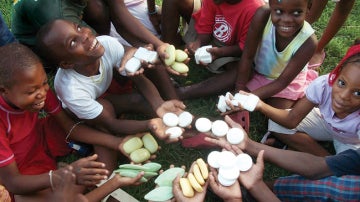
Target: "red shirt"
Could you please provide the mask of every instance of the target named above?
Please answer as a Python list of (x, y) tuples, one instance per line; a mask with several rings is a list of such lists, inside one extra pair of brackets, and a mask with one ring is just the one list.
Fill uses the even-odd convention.
[(218, 5), (213, 2), (213, 0), (202, 0), (202, 8), (192, 16), (195, 20), (195, 28), (198, 34), (212, 34), (213, 37), (229, 46), (232, 45), (238, 44), (242, 51), (243, 50), (248, 29), (250, 25), (253, 16), (258, 8), (264, 5), (263, 0), (243, 0), (236, 4), (222, 3)]
[[(7, 104), (1, 96), (0, 98), (0, 115), (1, 119), (0, 126), (0, 167), (6, 166), (15, 161), (21, 174), (40, 174), (56, 168), (56, 163), (55, 158), (51, 156), (46, 143), (45, 134), (47, 123), (48, 118), (38, 118), (39, 114), (38, 112), (32, 112), (15, 109)], [(60, 103), (51, 90), (49, 90), (46, 98), (44, 110), (49, 114), (53, 114), (58, 113), (61, 109)], [(52, 128), (55, 134), (57, 133), (58, 129)]]

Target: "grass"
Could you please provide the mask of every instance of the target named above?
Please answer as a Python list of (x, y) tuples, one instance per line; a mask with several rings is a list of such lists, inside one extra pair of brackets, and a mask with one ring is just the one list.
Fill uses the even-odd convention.
[[(355, 38), (360, 37), (360, 28), (357, 17), (360, 16), (360, 2), (356, 1), (354, 8), (342, 29), (338, 33), (327, 46), (325, 50), (327, 55), (320, 73), (323, 74), (328, 73), (340, 60), (345, 53), (347, 49), (353, 42)], [(205, 149), (200, 150), (183, 148), (178, 144), (165, 145), (164, 143), (159, 142), (161, 149), (155, 161), (162, 164), (163, 168), (168, 168), (170, 164), (174, 164), (178, 166), (184, 165), (189, 167), (193, 161), (200, 157), (205, 158), (210, 151)], [(188, 111), (194, 114), (215, 119), (221, 119), (221, 118), (215, 109), (215, 104), (217, 101), (217, 95), (203, 98), (185, 101)], [(251, 113), (250, 134), (251, 138), (258, 141), (261, 139), (262, 135), (266, 133), (267, 122), (266, 118), (257, 112)], [(174, 78), (180, 83), (184, 85), (198, 82), (211, 75), (209, 73), (198, 68), (191, 68), (188, 78)], [(321, 36), (323, 30), (327, 25), (328, 20), (334, 8), (335, 4), (329, 1), (326, 8), (321, 17), (313, 26), (316, 31), (317, 37)], [(136, 187), (128, 187), (124, 189), (139, 200), (143, 200), (143, 196), (155, 186), (151, 181)], [(278, 177), (288, 175), (289, 173), (266, 162), (264, 177), (265, 180), (272, 180)], [(12, 0), (0, 0), (0, 9), (7, 23), (10, 25), (11, 6)], [(216, 196), (209, 192), (207, 195), (206, 201), (221, 201)], [(64, 160), (71, 161), (78, 157), (71, 156)], [(157, 4), (161, 4), (161, 0), (156, 0)], [(194, 62), (189, 65), (194, 67)]]

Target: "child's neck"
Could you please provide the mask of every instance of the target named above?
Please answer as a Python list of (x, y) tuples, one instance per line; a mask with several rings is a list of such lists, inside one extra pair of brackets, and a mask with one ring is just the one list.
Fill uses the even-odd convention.
[(276, 48), (278, 52), (280, 52), (284, 50), (296, 36), (299, 33), (300, 29), (297, 33), (290, 37), (284, 37), (280, 36), (276, 31)]
[(99, 74), (100, 62), (100, 58), (93, 63), (80, 66), (77, 66), (73, 69), (78, 73), (88, 77), (93, 76)]

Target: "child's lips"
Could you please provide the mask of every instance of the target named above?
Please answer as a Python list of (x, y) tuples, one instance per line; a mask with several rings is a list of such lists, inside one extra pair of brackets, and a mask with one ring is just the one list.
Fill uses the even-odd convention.
[(45, 104), (45, 100), (38, 103), (35, 103), (33, 106), (34, 109), (42, 109), (43, 108)]
[(95, 49), (97, 46), (98, 48), (98, 42), (96, 38), (95, 38), (92, 43), (89, 50), (91, 51)]

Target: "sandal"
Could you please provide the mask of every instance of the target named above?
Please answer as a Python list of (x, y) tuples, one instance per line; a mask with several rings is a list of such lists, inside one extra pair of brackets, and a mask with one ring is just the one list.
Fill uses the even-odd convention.
[[(260, 142), (260, 143), (268, 145), (279, 149), (283, 149), (285, 150), (287, 149), (287, 145), (282, 142), (276, 138), (276, 137), (272, 135), (270, 131), (268, 131), (263, 137)], [(270, 145), (271, 144), (266, 144), (266, 142), (270, 139), (274, 139), (274, 142)]]
[(249, 116), (249, 112), (245, 110), (244, 111), (240, 111), (229, 115), (230, 118), (234, 121), (240, 124), (246, 132), (248, 134), (249, 134), (250, 120)]
[(186, 138), (181, 140), (181, 143), (184, 148), (196, 148), (203, 149), (216, 148), (220, 148), (219, 146), (213, 143), (211, 143), (205, 140), (205, 136), (206, 138), (208, 135), (204, 133), (198, 133), (198, 134), (192, 137)]

